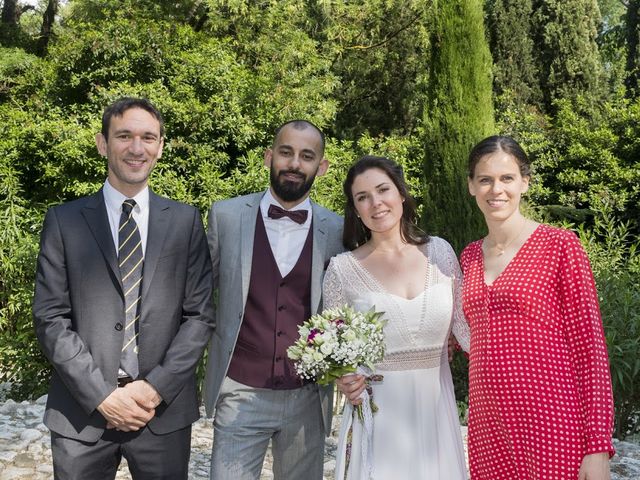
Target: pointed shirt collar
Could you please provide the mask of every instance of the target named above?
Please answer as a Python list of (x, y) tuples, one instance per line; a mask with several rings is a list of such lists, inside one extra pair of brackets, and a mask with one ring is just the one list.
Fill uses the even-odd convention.
[(133, 198), (136, 203), (136, 207), (133, 209), (138, 213), (142, 213), (148, 210), (149, 204), (149, 189), (147, 185), (133, 197), (127, 197), (113, 187), (107, 179), (103, 187), (103, 192), (107, 208), (119, 216), (121, 212), (122, 203), (128, 198)]

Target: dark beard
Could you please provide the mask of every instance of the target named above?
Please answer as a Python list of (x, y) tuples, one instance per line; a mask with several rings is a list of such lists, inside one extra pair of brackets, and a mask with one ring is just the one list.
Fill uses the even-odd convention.
[(290, 171), (282, 171), (277, 174), (272, 167), (270, 170), (270, 183), (271, 187), (278, 198), (286, 202), (293, 202), (301, 199), (310, 191), (315, 179), (315, 174), (302, 183), (293, 182), (282, 180), (280, 176), (289, 173), (296, 173), (302, 175), (298, 172)]

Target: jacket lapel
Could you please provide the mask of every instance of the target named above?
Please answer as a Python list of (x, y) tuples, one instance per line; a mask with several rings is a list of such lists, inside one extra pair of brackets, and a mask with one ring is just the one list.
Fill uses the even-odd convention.
[(242, 293), (243, 305), (246, 305), (250, 280), (255, 232), (256, 222), (261, 199), (265, 193), (258, 193), (247, 198), (246, 202), (242, 209), (240, 221), (240, 250), (242, 281)]
[(110, 227), (102, 190), (101, 188), (96, 194), (90, 197), (82, 210), (82, 213), (91, 231), (93, 236), (103, 255), (107, 264), (111, 270), (114, 277), (122, 289), (121, 277), (117, 259), (116, 251)]
[(160, 257), (162, 252), (167, 234), (169, 229), (171, 214), (171, 209), (168, 201), (150, 191), (148, 231), (143, 270), (142, 295), (142, 304), (144, 307), (144, 299), (148, 291)]
[(311, 309), (312, 313), (316, 313), (320, 306), (320, 301), (322, 294), (322, 283), (328, 238), (327, 234), (326, 217), (321, 209), (312, 201), (313, 221), (312, 219), (313, 237), (312, 272), (311, 273)]

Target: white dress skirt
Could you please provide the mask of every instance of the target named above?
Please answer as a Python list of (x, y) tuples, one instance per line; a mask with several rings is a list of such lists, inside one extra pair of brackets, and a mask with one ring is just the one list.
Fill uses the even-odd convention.
[[(374, 401), (379, 410), (373, 414), (372, 478), (376, 480), (421, 479), (463, 480), (467, 478), (463, 447), (451, 374), (447, 358), (447, 341), (451, 328), (464, 349), (468, 349), (469, 331), (459, 306), (460, 272), (456, 257), (448, 243), (434, 236), (424, 249), (429, 263), (424, 292), (411, 300), (385, 292), (379, 283), (350, 252), (333, 258), (325, 275), (324, 292), (325, 307), (337, 307), (347, 303), (358, 310), (366, 311), (373, 307), (377, 311), (383, 311), (387, 323), (385, 327), (385, 359), (376, 366), (375, 373), (383, 376), (382, 380), (371, 384)], [(361, 452), (363, 426), (348, 401), (343, 414), (336, 458), (335, 479), (359, 480), (368, 479)]]

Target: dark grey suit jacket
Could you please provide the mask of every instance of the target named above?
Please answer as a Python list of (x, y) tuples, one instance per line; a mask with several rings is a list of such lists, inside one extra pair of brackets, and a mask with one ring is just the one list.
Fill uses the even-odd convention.
[[(124, 332), (118, 325), (124, 321), (124, 302), (116, 251), (112, 238), (103, 193), (99, 193), (49, 209), (45, 218), (37, 267), (33, 312), (37, 337), (45, 354), (54, 368), (44, 420), (47, 427), (60, 435), (88, 442), (96, 441), (103, 433), (107, 420), (95, 409), (116, 387), (120, 355)], [(212, 276), (210, 257), (199, 212), (193, 207), (166, 199), (150, 192), (149, 224), (143, 274), (141, 314), (139, 325), (139, 374), (156, 388), (163, 400), (148, 426), (154, 433), (161, 434), (184, 428), (199, 418), (195, 373), (197, 362), (212, 333), (214, 324), (211, 300)]]

